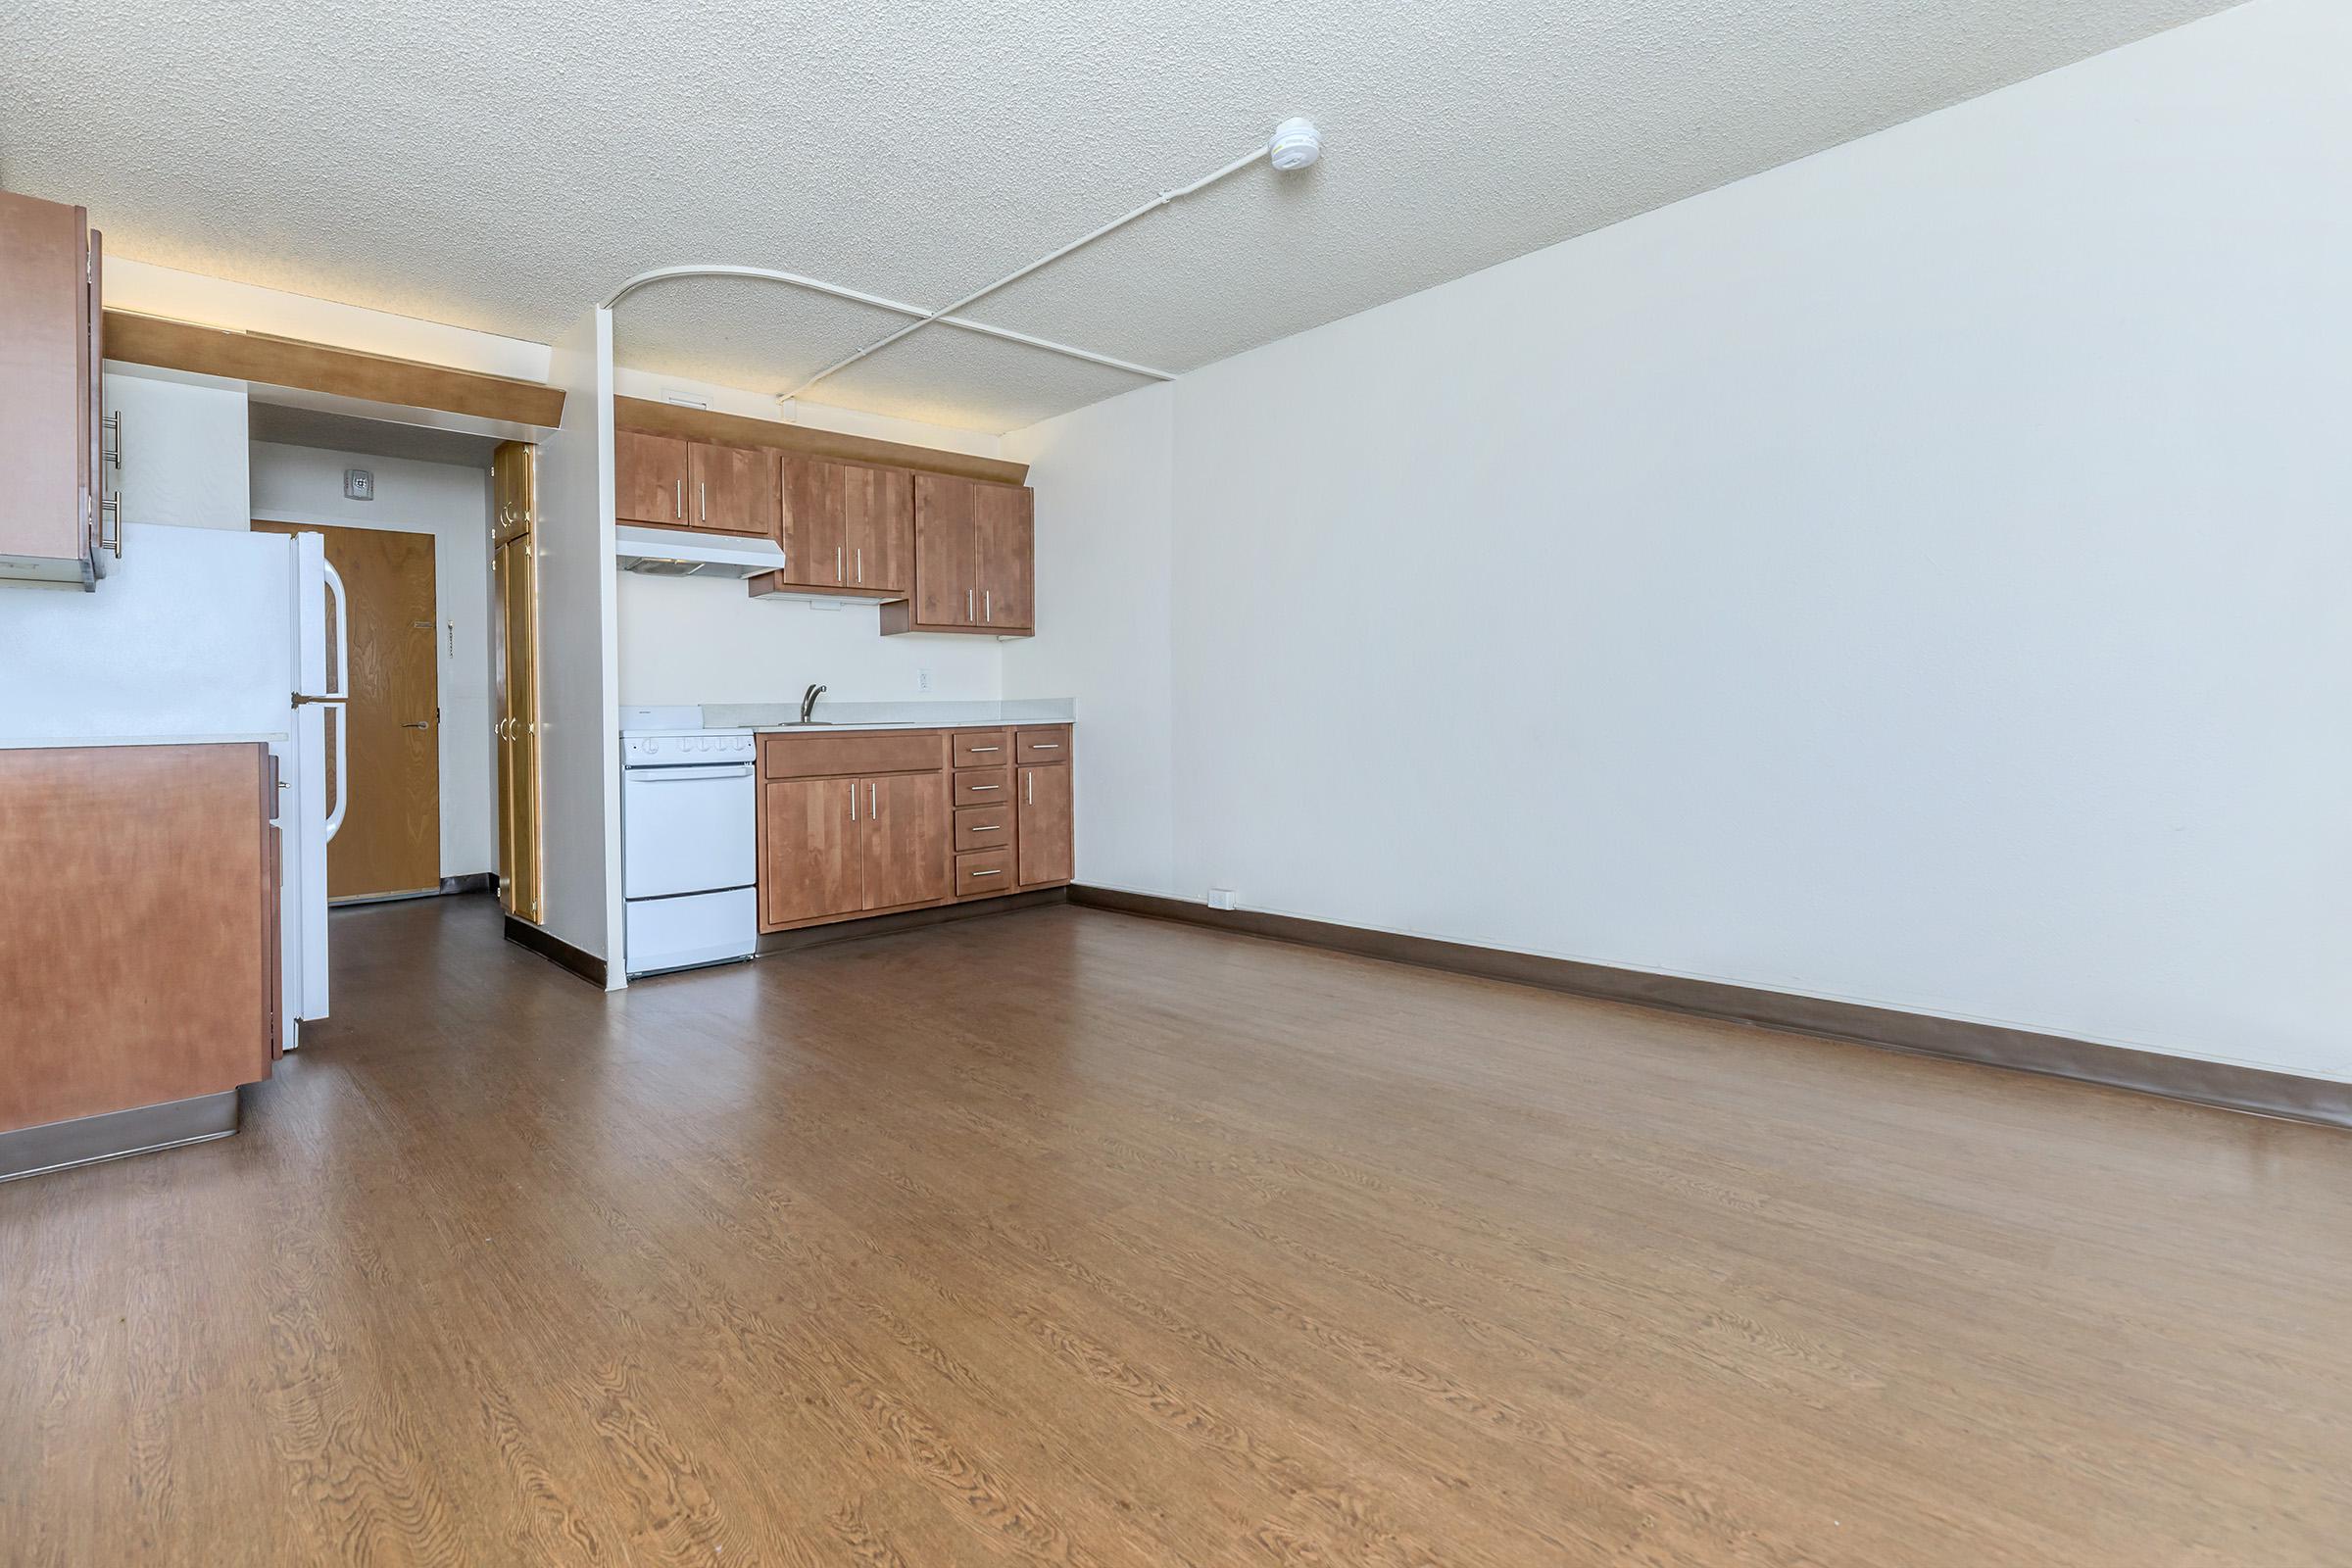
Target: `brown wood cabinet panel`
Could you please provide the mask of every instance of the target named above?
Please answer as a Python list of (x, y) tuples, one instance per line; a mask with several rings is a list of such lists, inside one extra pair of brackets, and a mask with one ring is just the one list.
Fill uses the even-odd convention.
[(976, 518), (972, 493), (979, 487), (972, 481), (917, 473), (913, 479), (915, 570), (912, 618), (916, 627), (970, 627), (978, 625), (976, 563)]
[(959, 855), (956, 856), (955, 882), (955, 898), (991, 896), (1012, 891), (1014, 886), (1014, 858), (1010, 849)]
[(816, 918), (859, 911), (865, 906), (860, 850), (864, 807), (858, 779), (790, 779), (762, 783), (758, 877), (761, 928), (765, 930)]
[(614, 452), (615, 515), (618, 521), (687, 527), (688, 443), (679, 439), (616, 430)]
[(786, 557), (784, 568), (770, 575), (785, 583), (813, 587), (839, 587), (848, 579), (848, 554), (842, 514), (841, 479), (844, 466), (786, 455), (780, 461), (780, 508), (777, 540)]
[(953, 762), (957, 768), (1000, 765), (1010, 760), (1009, 744), (1006, 731), (952, 731)]
[(944, 770), (947, 764), (946, 741), (941, 731), (918, 731), (847, 733), (807, 733), (768, 735), (760, 737), (761, 775), (766, 778), (807, 777)]
[(942, 899), (950, 895), (949, 806), (944, 779), (939, 773), (891, 775), (865, 778), (859, 785), (864, 794), (862, 826), (863, 908), (872, 911)]
[(1034, 628), (1033, 560), (1034, 556), (1033, 493), (1027, 488), (998, 485), (974, 484), (975, 580), (980, 590), (981, 624), (1000, 630), (1029, 630)]
[(1068, 761), (1071, 755), (1070, 730), (1065, 727), (1050, 729), (1024, 729), (1016, 732), (1014, 760), (1021, 764)]
[(954, 849), (959, 853), (998, 848), (1009, 848), (1015, 842), (1016, 814), (1014, 807), (1008, 803), (994, 806), (956, 808), (954, 812)]
[(0, 1055), (0, 1131), (222, 1092), (267, 1077), (273, 1044), (275, 937), (269, 765), (266, 746), (242, 744), (0, 750), (0, 864), (9, 867), (8, 916), (0, 921), (0, 1006), (8, 1047)]
[(850, 585), (867, 593), (888, 592), (903, 595), (912, 590), (914, 575), (913, 512), (912, 493), (913, 475), (902, 470), (842, 465), (840, 490)]
[(97, 379), (88, 319), (88, 232), (84, 209), (0, 191), (0, 555), (64, 564), (38, 573), (79, 583), (85, 579), (78, 564), (90, 560), (91, 382)]
[(1072, 769), (1064, 764), (1021, 767), (1018, 798), (1019, 826), (1018, 839), (1019, 882), (1024, 887), (1071, 881), (1074, 873)]
[(1001, 805), (1011, 792), (1012, 770), (1008, 765), (990, 768), (956, 770), (954, 775), (954, 801), (957, 807), (970, 806)]
[(711, 531), (767, 537), (775, 534), (778, 524), (778, 455), (771, 451), (692, 443), (689, 448), (688, 482), (685, 496), (687, 518), (695, 527)]

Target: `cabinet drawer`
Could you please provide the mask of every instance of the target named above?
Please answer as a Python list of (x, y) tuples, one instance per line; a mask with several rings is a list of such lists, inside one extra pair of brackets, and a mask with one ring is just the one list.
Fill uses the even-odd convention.
[(977, 769), (957, 769), (954, 775), (954, 804), (958, 807), (1009, 804), (1012, 771), (1009, 765)]
[(955, 896), (958, 898), (1014, 891), (1013, 854), (1009, 849), (959, 854), (956, 858)]
[(1012, 846), (1014, 837), (1015, 808), (1009, 803), (998, 806), (968, 807), (955, 809), (955, 851), (961, 852), (986, 850)]
[(1000, 731), (957, 731), (952, 733), (954, 765), (958, 768), (991, 766), (1009, 761), (1007, 732)]
[(1022, 764), (1045, 763), (1069, 760), (1071, 747), (1071, 731), (1066, 728), (1052, 729), (1027, 729), (1016, 732), (1016, 760)]
[(772, 779), (944, 770), (947, 753), (941, 731), (914, 731), (854, 734), (798, 734), (761, 736), (760, 744), (761, 776)]

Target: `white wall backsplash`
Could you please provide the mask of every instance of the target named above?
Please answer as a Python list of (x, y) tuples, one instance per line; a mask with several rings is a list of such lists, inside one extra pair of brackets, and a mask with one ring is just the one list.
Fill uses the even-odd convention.
[[(483, 468), (257, 442), (250, 444), (251, 514), (256, 519), (422, 533), (433, 536), (436, 608), (435, 650), (439, 707), (441, 872), (445, 878), (496, 870), (494, 754), (491, 730), (495, 687), (489, 641), (489, 473)], [(368, 468), (374, 476), (374, 500), (355, 502), (342, 494), (345, 468)]]
[[(822, 609), (802, 601), (753, 599), (739, 580), (644, 576), (618, 573), (621, 702), (626, 705), (796, 703), (807, 684), (822, 684), (839, 701), (993, 700), (1003, 696), (999, 644), (992, 638), (946, 634), (880, 635), (875, 604), (843, 600)], [(918, 671), (933, 672), (929, 692), (918, 691)]]
[[(1007, 438), (1038, 466), (1041, 635), (1006, 661), (1082, 700), (1081, 824), (1080, 875), (1196, 900), (1227, 886), (1250, 907), (1992, 1022), (2312, 1074), (2350, 1078), (2352, 821), (2339, 797), (2352, 765), (2352, 629), (2341, 587), (2352, 578), (2352, 295), (2342, 284), (2352, 241), (2352, 10), (2315, 0), (2260, 0), (2159, 36)], [(1051, 607), (1073, 598), (1159, 612), (1139, 587), (1164, 551), (1173, 561), (1166, 696), (1152, 631)], [(1167, 768), (1166, 813), (1105, 814), (1090, 783)], [(1094, 451), (1147, 454), (1168, 442), (1170, 462), (1103, 466)]]

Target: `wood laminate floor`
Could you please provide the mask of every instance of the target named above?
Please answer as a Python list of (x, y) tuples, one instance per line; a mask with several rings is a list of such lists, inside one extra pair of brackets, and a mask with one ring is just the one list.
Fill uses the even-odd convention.
[(254, 1093), (238, 1139), (0, 1187), (0, 1559), (12, 1564), (464, 1563), (1862, 1565), (1878, 1568), (2345, 1564), (2352, 1547), (2352, 1136), (2082, 1087), (1684, 1018), (1072, 907), (1032, 910), (644, 984), (612, 999), (498, 939), (495, 906), (480, 896), (337, 913), (337, 1019)]

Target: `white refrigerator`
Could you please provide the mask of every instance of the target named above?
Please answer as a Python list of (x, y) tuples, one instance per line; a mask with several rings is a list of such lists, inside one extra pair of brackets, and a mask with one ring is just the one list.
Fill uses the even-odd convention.
[(323, 557), (323, 537), (133, 524), (124, 527), (122, 557), (93, 593), (0, 589), (0, 743), (267, 739), (280, 765), (282, 1047), (297, 1048), (300, 1021), (323, 1019), (328, 1011), (326, 848), (342, 819), (343, 765), (347, 636), (340, 580)]

